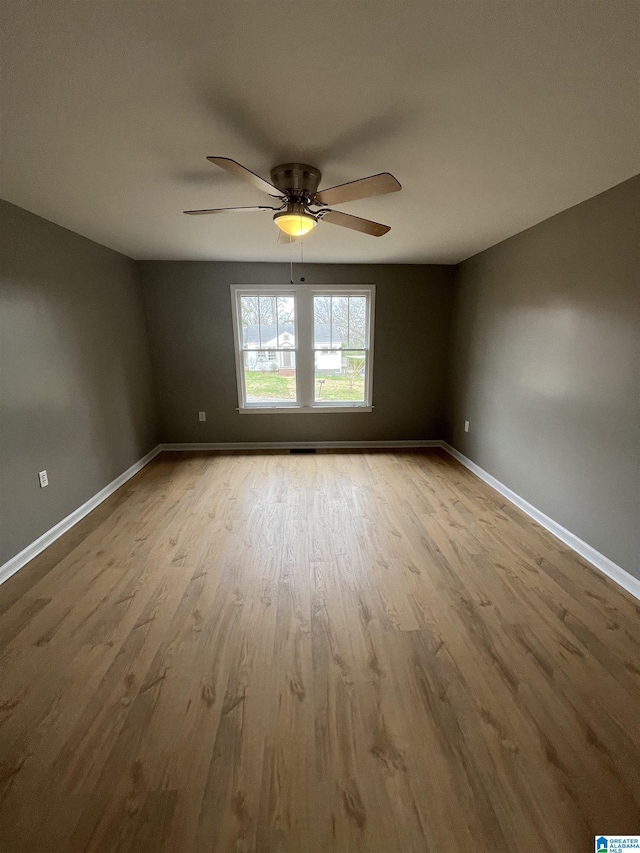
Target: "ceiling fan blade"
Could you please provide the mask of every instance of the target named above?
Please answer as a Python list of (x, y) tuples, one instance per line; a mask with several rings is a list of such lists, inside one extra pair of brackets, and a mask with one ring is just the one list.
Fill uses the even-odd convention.
[(390, 231), (390, 226), (384, 225), (376, 222), (333, 210), (319, 211), (319, 214), (324, 221), (374, 236), (378, 237), (382, 236)]
[(262, 210), (277, 211), (282, 208), (267, 206), (250, 206), (248, 207), (235, 207), (215, 209), (192, 210), (184, 211), (185, 214), (192, 215), (203, 215), (224, 213), (231, 212), (254, 211), (260, 211)]
[(232, 159), (220, 157), (208, 156), (207, 160), (224, 169), (231, 174), (249, 183), (255, 188), (271, 195), (282, 197), (282, 195), (276, 187), (248, 169)]
[(333, 205), (389, 193), (401, 190), (401, 185), (393, 175), (387, 172), (350, 182), (320, 191), (315, 194), (315, 201), (320, 204)]

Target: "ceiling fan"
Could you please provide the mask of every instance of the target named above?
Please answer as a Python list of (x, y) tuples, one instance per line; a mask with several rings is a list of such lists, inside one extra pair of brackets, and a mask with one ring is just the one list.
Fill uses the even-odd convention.
[(271, 184), (233, 159), (209, 156), (208, 160), (281, 202), (279, 206), (267, 205), (184, 211), (188, 215), (201, 215), (248, 211), (274, 211), (273, 220), (282, 232), (292, 238), (302, 237), (314, 228), (320, 220), (379, 237), (391, 231), (389, 226), (331, 209), (327, 206), (399, 191), (401, 186), (394, 176), (386, 172), (318, 191), (321, 175), (320, 171), (314, 167), (298, 163), (282, 164), (271, 169)]

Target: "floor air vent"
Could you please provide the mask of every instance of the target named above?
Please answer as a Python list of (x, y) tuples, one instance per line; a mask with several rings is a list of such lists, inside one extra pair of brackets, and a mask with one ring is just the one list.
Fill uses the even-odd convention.
[(290, 454), (314, 454), (316, 453), (316, 449), (310, 448), (299, 448), (297, 449), (290, 449)]

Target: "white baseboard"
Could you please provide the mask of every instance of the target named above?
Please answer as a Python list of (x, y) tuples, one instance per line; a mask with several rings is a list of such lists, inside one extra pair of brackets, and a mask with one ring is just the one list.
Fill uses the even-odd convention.
[(160, 445), (163, 451), (227, 450), (263, 450), (276, 449), (280, 450), (299, 449), (373, 449), (377, 448), (400, 449), (443, 447), (443, 442), (439, 440), (396, 441), (390, 440), (388, 441), (338, 441), (250, 442), (196, 443), (167, 443)]
[(61, 536), (65, 533), (143, 468), (156, 456), (161, 452), (161, 446), (157, 445), (153, 450), (148, 453), (82, 505), (0, 567), (0, 584), (4, 582)]
[(465, 467), (497, 491), (565, 544), (636, 598), (640, 600), (640, 580), (632, 575), (539, 510), (446, 442), (441, 442), (442, 447)]

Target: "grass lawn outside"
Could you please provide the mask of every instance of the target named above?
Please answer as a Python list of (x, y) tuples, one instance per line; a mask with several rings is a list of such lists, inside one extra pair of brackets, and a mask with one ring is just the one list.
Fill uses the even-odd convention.
[(320, 375), (316, 376), (315, 387), (315, 393), (316, 401), (337, 401), (364, 402), (364, 378), (361, 376), (356, 378), (350, 383), (349, 377), (344, 375)]
[[(295, 376), (281, 376), (276, 373), (257, 371), (245, 371), (246, 396), (248, 402), (271, 401), (295, 401), (296, 395)], [(358, 377), (350, 384), (349, 376), (339, 375), (317, 376), (315, 384), (316, 401), (364, 402), (364, 377)]]
[(296, 395), (295, 376), (281, 376), (276, 372), (251, 371), (245, 370), (245, 381), (247, 401), (295, 401)]

